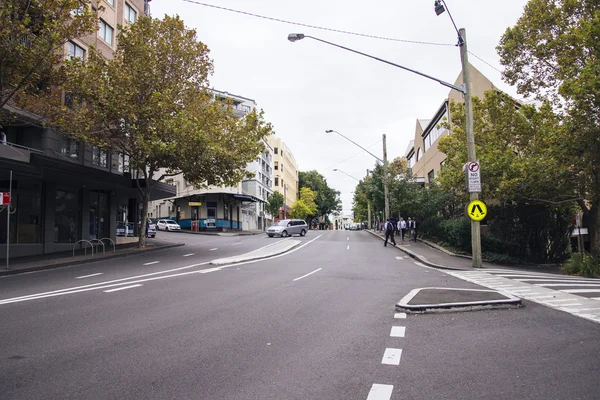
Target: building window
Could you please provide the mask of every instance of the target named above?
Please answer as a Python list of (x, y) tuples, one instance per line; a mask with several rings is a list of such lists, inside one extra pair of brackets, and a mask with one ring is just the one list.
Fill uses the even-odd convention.
[(107, 151), (96, 146), (92, 146), (92, 163), (93, 165), (105, 168), (107, 167), (107, 160), (108, 156)]
[(276, 146), (274, 149), (274, 154), (277, 155), (278, 153), (278, 149)]
[(85, 57), (85, 51), (83, 48), (71, 41), (67, 41), (67, 48), (66, 59), (70, 59), (78, 57), (84, 59)]
[(276, 177), (274, 179), (274, 184), (275, 186), (279, 186), (279, 179), (280, 178)]
[(274, 162), (274, 170), (278, 170), (279, 163), (278, 162)]
[(69, 191), (57, 190), (55, 196), (55, 216), (54, 239), (54, 243), (74, 243), (78, 241), (79, 235), (79, 220), (80, 208), (79, 195), (78, 191)]
[(407, 159), (408, 167), (411, 168), (414, 166), (414, 155), (412, 155)]
[(79, 142), (69, 138), (63, 138), (61, 148), (61, 154), (66, 157), (73, 159), (79, 159)]
[(110, 236), (108, 229), (109, 225), (110, 210), (108, 196), (106, 193), (97, 191), (90, 191), (89, 225), (88, 240), (101, 239)]
[(422, 151), (421, 148), (418, 148), (416, 156), (416, 162), (417, 162), (421, 159), (422, 155)]
[(284, 170), (284, 166), (282, 162), (281, 169), (282, 174)]
[(431, 170), (428, 174), (428, 181), (429, 183), (433, 182), (433, 181), (435, 177), (435, 175), (434, 170)]
[(122, 173), (129, 172), (129, 155), (119, 154), (118, 169), (118, 171)]
[(114, 0), (105, 0), (106, 2), (107, 3), (112, 6), (114, 7)]
[(113, 37), (114, 29), (104, 21), (100, 19), (100, 38), (112, 46), (113, 42)]
[(125, 3), (125, 20), (130, 23), (132, 24), (135, 23), (135, 22), (137, 18), (137, 12), (127, 3)]

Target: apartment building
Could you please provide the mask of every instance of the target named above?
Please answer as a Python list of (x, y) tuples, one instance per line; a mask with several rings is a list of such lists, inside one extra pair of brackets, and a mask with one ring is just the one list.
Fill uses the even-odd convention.
[[(10, 257), (15, 257), (72, 251), (78, 241), (97, 241), (108, 238), (116, 243), (138, 240), (125, 235), (135, 235), (140, 215), (140, 202), (135, 175), (128, 170), (127, 161), (122, 155), (68, 139), (54, 131), (43, 127), (21, 110), (6, 108), (15, 114), (17, 121), (14, 125), (5, 125), (6, 144), (0, 144), (0, 192), (12, 192), (10, 215), (6, 207), (0, 207), (0, 253), (6, 254), (7, 239), (10, 239)], [(116, 46), (115, 39), (118, 25), (131, 22), (148, 10), (146, 1), (141, 0), (115, 0), (102, 2), (105, 7), (97, 33), (85, 37), (74, 39), (66, 43), (64, 49), (64, 57), (85, 57), (91, 44), (98, 46), (106, 57), (111, 57)], [(175, 188), (157, 182), (150, 198), (155, 199), (172, 196)], [(10, 232), (7, 236), (7, 215), (10, 216)], [(71, 100), (65, 95), (64, 100), (67, 104)], [(126, 229), (123, 224), (131, 225), (132, 229)]]
[[(460, 102), (464, 102), (463, 95), (455, 90), (450, 90), (447, 98), (443, 100), (441, 104), (429, 119), (417, 119), (415, 129), (414, 139), (410, 142), (405, 154), (407, 159), (409, 168), (411, 168), (414, 179), (418, 182), (428, 183), (434, 180), (437, 175), (442, 168), (446, 155), (437, 149), (438, 139), (448, 134), (448, 130), (441, 125), (445, 121), (449, 121), (448, 106), (451, 101)], [(495, 88), (492, 82), (473, 66), (469, 64), (471, 80), (472, 95), (483, 98), (485, 92)], [(453, 84), (458, 85), (463, 85), (462, 72)]]
[[(280, 138), (272, 136), (268, 140), (269, 145), (273, 148), (273, 167), (274, 171), (273, 182), (273, 190), (281, 193), (284, 197), (285, 214), (286, 216), (298, 197), (298, 186), (299, 182), (298, 177), (298, 170), (296, 162), (292, 152)], [(283, 219), (283, 209), (278, 217)]]
[[(269, 186), (272, 177), (269, 173), (272, 169), (272, 157), (266, 148), (247, 168), (255, 173), (255, 177), (231, 187), (219, 186), (213, 186), (197, 188), (185, 180), (182, 174), (164, 180), (165, 184), (175, 186), (176, 192), (172, 197), (158, 201), (154, 201), (149, 204), (149, 217), (156, 218), (170, 218), (177, 221), (183, 229), (195, 231), (214, 231), (263, 229), (265, 223), (266, 215), (260, 215), (264, 211), (265, 191)], [(230, 101), (236, 115), (242, 117), (256, 108), (256, 102), (252, 99), (222, 91), (212, 90), (215, 100), (226, 99)]]
[(260, 153), (258, 158), (253, 162), (249, 164), (248, 169), (252, 174), (252, 178), (243, 181), (242, 186), (243, 192), (259, 199), (259, 202), (249, 202), (244, 204), (243, 209), (243, 216), (248, 216), (247, 221), (247, 227), (245, 226), (241, 229), (256, 230), (264, 230), (273, 222), (273, 216), (268, 213), (265, 209), (265, 204), (273, 192), (273, 150), (265, 140), (264, 143), (265, 149)]

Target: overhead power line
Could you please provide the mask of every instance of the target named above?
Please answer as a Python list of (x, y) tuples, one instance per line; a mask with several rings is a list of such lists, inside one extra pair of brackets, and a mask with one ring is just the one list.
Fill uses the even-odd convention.
[(224, 7), (192, 0), (183, 0), (183, 1), (198, 5), (236, 13), (272, 21), (293, 25), (334, 32), (357, 36), (389, 41), (402, 42), (406, 43), (427, 45), (446, 46), (454, 46), (454, 44), (448, 43), (441, 43), (411, 40), (378, 36), (361, 33), (330, 28), (314, 25), (302, 23), (275, 18), (239, 10)]

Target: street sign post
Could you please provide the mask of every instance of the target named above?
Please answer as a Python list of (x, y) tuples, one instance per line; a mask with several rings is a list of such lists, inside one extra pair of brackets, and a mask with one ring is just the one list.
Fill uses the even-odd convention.
[(0, 205), (9, 205), (10, 203), (11, 192), (0, 192)]
[(475, 221), (480, 221), (484, 219), (487, 214), (487, 209), (486, 204), (479, 200), (475, 200), (470, 202), (467, 208), (467, 213), (470, 218)]
[(464, 169), (466, 176), (467, 189), (469, 193), (481, 193), (481, 183), (480, 164), (476, 161), (466, 163), (463, 169)]

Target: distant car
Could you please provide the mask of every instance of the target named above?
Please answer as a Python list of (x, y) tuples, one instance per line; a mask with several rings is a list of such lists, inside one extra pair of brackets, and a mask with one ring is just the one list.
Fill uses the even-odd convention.
[(304, 220), (298, 219), (292, 219), (290, 220), (282, 220), (273, 225), (267, 229), (267, 235), (270, 237), (278, 236), (285, 237), (297, 234), (304, 237), (308, 230), (308, 226)]
[(173, 231), (181, 230), (181, 226), (179, 224), (172, 220), (164, 219), (162, 219), (158, 221), (156, 225), (158, 230)]

